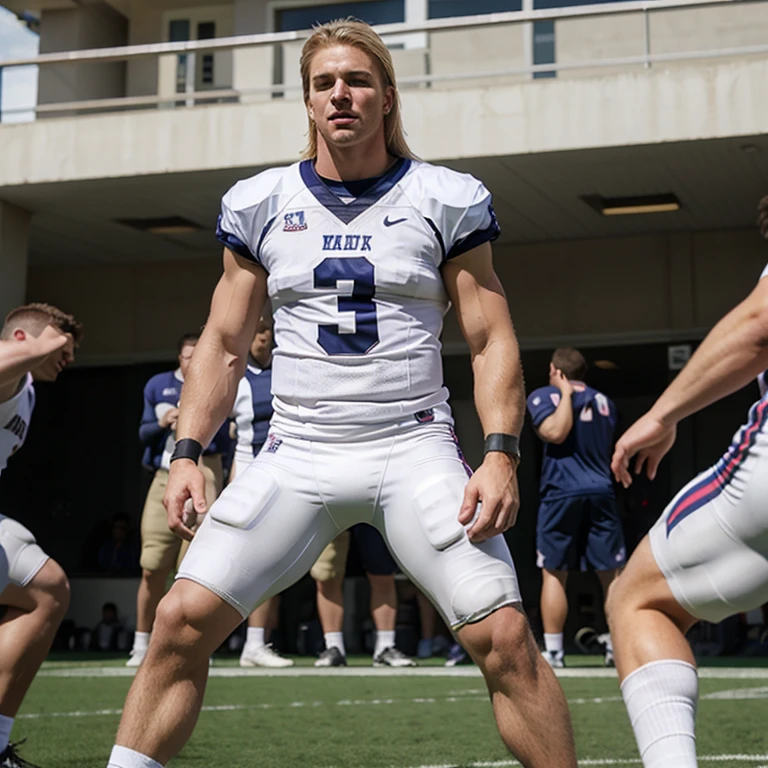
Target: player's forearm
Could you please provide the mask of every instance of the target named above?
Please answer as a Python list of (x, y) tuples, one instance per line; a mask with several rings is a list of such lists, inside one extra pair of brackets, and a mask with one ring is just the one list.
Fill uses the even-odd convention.
[(188, 370), (182, 391), (179, 416), (176, 428), (177, 439), (192, 438), (205, 447), (210, 443), (223, 422), (227, 419), (233, 408), (238, 383), (245, 371), (246, 355), (229, 352), (221, 339), (210, 333), (207, 339), (205, 331), (198, 344)]
[(65, 341), (63, 337), (57, 338), (56, 343), (29, 336), (25, 341), (6, 341), (0, 342), (0, 383), (4, 383), (18, 379), (25, 375), (51, 354), (64, 345)]
[(768, 366), (768, 310), (748, 300), (737, 307), (717, 324), (702, 343), (684, 369), (661, 396), (652, 409), (652, 413), (664, 423), (673, 424), (746, 385)]
[(475, 383), (474, 390), (476, 409), (485, 434), (500, 433), (521, 435), (525, 411), (524, 381), (518, 346), (513, 334), (499, 339), (490, 339), (482, 350), (473, 356), (472, 363)]
[(545, 440), (550, 443), (559, 444), (565, 441), (572, 429), (573, 423), (572, 392), (568, 392), (561, 395), (560, 401), (554, 413), (542, 422), (538, 429), (539, 435)]

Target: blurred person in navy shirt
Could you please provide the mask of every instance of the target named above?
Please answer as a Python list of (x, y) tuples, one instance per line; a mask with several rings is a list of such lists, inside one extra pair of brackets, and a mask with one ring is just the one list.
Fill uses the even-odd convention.
[[(586, 360), (579, 351), (571, 348), (558, 348), (553, 354), (549, 369), (549, 386), (540, 388), (528, 395), (527, 406), (535, 429), (544, 446), (540, 486), (540, 504), (537, 522), (537, 564), (542, 570), (541, 610), (545, 645), (544, 657), (554, 667), (564, 667), (563, 633), (568, 611), (566, 584), (569, 571), (589, 566), (596, 571), (605, 594), (627, 559), (610, 468), (617, 419), (615, 406), (609, 398), (584, 383), (587, 370)], [(613, 654), (609, 635), (605, 635), (606, 665), (613, 666)]]
[[(167, 485), (171, 454), (176, 440), (175, 431), (182, 385), (199, 337), (199, 333), (187, 333), (178, 342), (178, 368), (152, 376), (144, 388), (144, 407), (139, 432), (140, 441), (145, 446), (143, 464), (156, 472), (146, 498), (141, 521), (141, 559), (142, 578), (137, 595), (137, 622), (133, 648), (127, 666), (138, 667), (145, 655), (157, 607), (164, 594), (168, 577), (184, 556), (189, 544), (181, 540), (169, 529), (163, 499)], [(201, 458), (201, 470), (205, 478), (207, 503), (211, 506), (223, 488), (223, 457), (231, 454), (232, 444), (228, 421), (222, 424)]]
[(139, 570), (139, 551), (135, 540), (131, 534), (128, 515), (118, 512), (113, 518), (111, 530), (111, 538), (103, 543), (99, 549), (98, 557), (99, 567), (102, 571), (107, 572), (112, 575), (136, 575)]

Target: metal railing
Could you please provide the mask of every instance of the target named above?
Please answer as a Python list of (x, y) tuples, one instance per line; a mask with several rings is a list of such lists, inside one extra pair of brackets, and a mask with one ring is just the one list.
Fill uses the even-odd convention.
[[(410, 69), (415, 61), (417, 71), (399, 75), (400, 87), (439, 87), (471, 81), (497, 81), (502, 78), (529, 78), (556, 72), (565, 75), (601, 70), (742, 57), (768, 54), (768, 0), (631, 0), (624, 2), (538, 10), (531, 10), (380, 25), (375, 30), (387, 41), (396, 43), (395, 62), (411, 54)], [(41, 68), (91, 65), (96, 66), (150, 57), (157, 60), (155, 94), (92, 99), (69, 99), (6, 110), (6, 114), (31, 111), (41, 116), (69, 113), (103, 112), (156, 107), (186, 107), (215, 102), (241, 102), (300, 97), (296, 46), (310, 35), (312, 30), (305, 30), (192, 41), (70, 51), (0, 61), (0, 71), (33, 65)], [(703, 39), (720, 38), (722, 30), (712, 31), (705, 14), (726, 6), (753, 9), (765, 18), (763, 42), (723, 47), (695, 47), (688, 50), (654, 50), (654, 18), (684, 13), (695, 26), (697, 12)], [(627, 38), (638, 52), (617, 56), (592, 56), (591, 51), (605, 42), (598, 40), (591, 42), (582, 25), (578, 42), (559, 42), (569, 23), (580, 21), (616, 23), (627, 36), (627, 19), (637, 26)], [(478, 30), (505, 30), (504, 43), (480, 41), (469, 60), (454, 60), (455, 71), (449, 67), (451, 57), (440, 51), (440, 36), (451, 33), (476, 34)], [(537, 22), (555, 22), (558, 35), (558, 61), (536, 63), (535, 50), (529, 39)], [(195, 78), (197, 55), (229, 56), (231, 61), (223, 62), (231, 73), (228, 83), (200, 87)], [(294, 68), (285, 75), (286, 52), (293, 56)], [(669, 31), (661, 23), (656, 31), (660, 39), (667, 40)], [(690, 34), (678, 41), (690, 45)], [(179, 81), (180, 62), (186, 75)], [(491, 65), (501, 59), (502, 66)]]

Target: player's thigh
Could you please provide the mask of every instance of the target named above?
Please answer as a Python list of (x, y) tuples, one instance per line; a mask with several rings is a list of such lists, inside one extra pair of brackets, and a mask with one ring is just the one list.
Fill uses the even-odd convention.
[(671, 503), (649, 533), (649, 542), (655, 561), (679, 604), (692, 616), (716, 623), (730, 615), (751, 609), (768, 602), (768, 467), (763, 463), (758, 473), (746, 477), (735, 493), (721, 492), (703, 503), (691, 503), (690, 499), (701, 500), (700, 490), (707, 477), (706, 473), (684, 488)]
[(363, 568), (367, 574), (382, 576), (391, 576), (397, 572), (397, 564), (393, 558), (381, 534), (377, 529), (366, 523), (359, 523), (351, 528), (351, 533), (358, 547)]
[(432, 601), (452, 628), (480, 620), (502, 606), (519, 602), (521, 598), (511, 555), (502, 535), (476, 545), (471, 543), (458, 517), (468, 476), (449, 431), (436, 426), (413, 438), (398, 440), (393, 452), (383, 488), (381, 509), (374, 520), (400, 567)]
[(140, 564), (143, 569), (153, 572), (166, 571), (170, 572), (176, 563), (181, 544), (181, 540), (168, 528), (167, 513), (162, 503), (167, 485), (168, 477), (167, 471), (161, 469), (156, 472), (146, 497), (141, 520), (141, 551)]
[(330, 581), (344, 576), (350, 543), (350, 531), (343, 531), (336, 536), (323, 550), (310, 569), (310, 575), (315, 581), (322, 582)]
[(261, 602), (288, 587), (306, 573), (322, 551), (337, 533), (338, 529), (327, 513), (316, 489), (311, 461), (297, 441), (284, 440), (279, 461), (273, 454), (262, 454), (227, 487), (208, 513), (193, 541), (177, 575), (177, 579), (190, 579), (204, 586), (224, 599), (245, 617)]
[(596, 571), (613, 571), (623, 566), (626, 561), (626, 551), (622, 526), (615, 499), (612, 495), (604, 494), (599, 494), (585, 497), (583, 501), (586, 507), (586, 515), (588, 522), (585, 553), (587, 561)]
[(0, 546), (4, 552), (7, 563), (7, 577), (10, 586), (25, 587), (29, 585), (50, 558), (37, 543), (32, 533), (20, 523), (0, 514)]
[(537, 566), (552, 571), (564, 571), (578, 569), (581, 554), (580, 547), (583, 511), (582, 505), (578, 497), (541, 501), (538, 512), (536, 544), (537, 550)]

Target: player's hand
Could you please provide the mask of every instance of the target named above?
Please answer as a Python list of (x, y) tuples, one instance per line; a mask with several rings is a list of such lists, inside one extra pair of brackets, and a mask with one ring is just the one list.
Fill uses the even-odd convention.
[(205, 483), (203, 475), (196, 463), (189, 459), (178, 459), (171, 464), (167, 486), (163, 501), (168, 517), (168, 528), (181, 538), (191, 542), (195, 534), (192, 528), (197, 520), (197, 516), (207, 511), (207, 505), (205, 497)]
[(175, 428), (179, 413), (179, 408), (171, 407), (159, 418), (159, 425), (164, 428)]
[(457, 520), (463, 525), (470, 524), (480, 503), (480, 512), (468, 531), (469, 540), (477, 544), (504, 532), (515, 524), (520, 503), (515, 459), (501, 452), (494, 451), (487, 454), (482, 464), (469, 481), (465, 489), (464, 498)]
[(550, 385), (559, 389), (563, 398), (573, 393), (573, 388), (569, 380), (560, 369), (557, 369), (550, 361), (549, 376)]
[(644, 468), (649, 479), (654, 481), (660, 461), (676, 441), (676, 425), (667, 425), (649, 412), (642, 417), (629, 428), (616, 444), (611, 464), (611, 469), (617, 481), (627, 488), (632, 484), (632, 476), (629, 469), (630, 460), (636, 455), (635, 474), (640, 474)]

